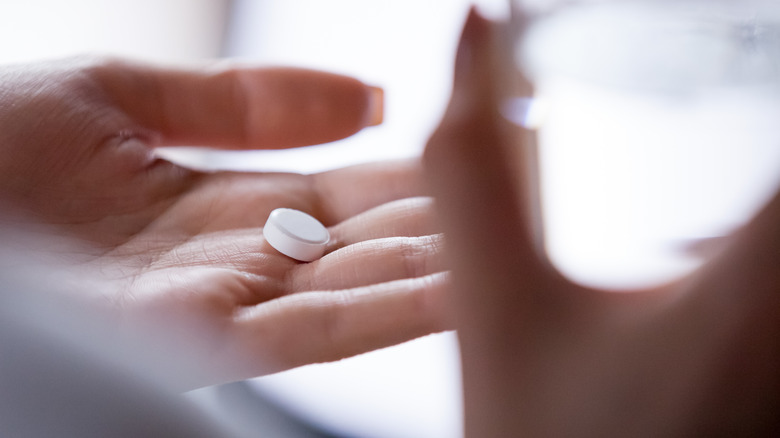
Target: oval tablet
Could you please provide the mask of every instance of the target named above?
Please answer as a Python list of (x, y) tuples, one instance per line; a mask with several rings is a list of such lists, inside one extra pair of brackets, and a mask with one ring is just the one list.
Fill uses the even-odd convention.
[(263, 229), (263, 234), (267, 242), (274, 248), (283, 254), (296, 260), (308, 262), (318, 259), (323, 255), (330, 238), (329, 231), (317, 219), (301, 211), (287, 208), (279, 208), (272, 211)]

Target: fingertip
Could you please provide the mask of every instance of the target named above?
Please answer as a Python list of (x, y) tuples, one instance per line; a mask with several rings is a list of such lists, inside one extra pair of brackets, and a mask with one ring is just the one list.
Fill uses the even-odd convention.
[(476, 73), (485, 66), (486, 45), (488, 44), (490, 36), (491, 22), (482, 16), (475, 7), (472, 7), (469, 12), (464, 25), (459, 42), (455, 60), (454, 81), (454, 96), (460, 92), (467, 89), (466, 85), (471, 84)]
[(472, 5), (466, 18), (460, 37), (456, 59), (456, 67), (461, 63), (468, 64), (475, 44), (489, 29), (490, 23), (486, 18), (482, 16), (476, 7)]

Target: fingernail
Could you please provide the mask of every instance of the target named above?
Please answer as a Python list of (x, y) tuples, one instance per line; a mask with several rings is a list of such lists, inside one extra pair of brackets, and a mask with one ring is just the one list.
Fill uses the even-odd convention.
[(384, 114), (384, 90), (379, 87), (369, 86), (369, 101), (368, 114), (369, 114), (367, 126), (375, 126), (379, 125), (383, 122)]

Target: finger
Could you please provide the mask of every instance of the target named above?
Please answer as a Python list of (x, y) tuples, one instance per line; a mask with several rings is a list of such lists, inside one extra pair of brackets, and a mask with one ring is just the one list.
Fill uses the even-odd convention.
[(330, 229), (331, 240), (325, 253), (329, 253), (349, 245), (364, 241), (389, 237), (413, 237), (429, 235), (438, 233), (440, 229), (434, 224), (431, 198), (426, 197), (413, 197), (389, 202), (352, 217)]
[(222, 63), (201, 69), (160, 68), (121, 61), (108, 61), (93, 68), (94, 75), (110, 98), (138, 124), (160, 134), (164, 145), (205, 145), (215, 147), (244, 149), (255, 148), (281, 148), (322, 143), (346, 137), (368, 126), (380, 123), (382, 118), (382, 89), (368, 86), (353, 78), (310, 70), (286, 68), (249, 68)]
[[(550, 302), (558, 302), (558, 278), (544, 257), (538, 238), (535, 184), (527, 170), (534, 167), (532, 146), (499, 112), (503, 93), (501, 55), (497, 29), (472, 11), (466, 23), (457, 56), (453, 96), (440, 126), (430, 139), (424, 155), (425, 165), (451, 256), (452, 267), (458, 277), (458, 298), (465, 317), (473, 318), (496, 329), (507, 342), (515, 343), (518, 329), (523, 330), (517, 320), (529, 322), (536, 318), (545, 318)], [(485, 302), (483, 296), (473, 291), (490, 291), (490, 300)]]
[(291, 295), (246, 309), (238, 315), (235, 330), (229, 338), (231, 351), (226, 357), (241, 358), (227, 365), (242, 368), (231, 370), (229, 375), (255, 376), (259, 373), (270, 373), (310, 363), (333, 361), (402, 342), (450, 328), (443, 304), (443, 298), (449, 282), (444, 273), (421, 278), (409, 279), (336, 292), (315, 292)]
[(329, 225), (333, 225), (374, 207), (396, 200), (426, 195), (425, 185), (423, 181), (421, 165), (418, 159), (403, 160), (377, 163), (363, 164), (313, 175), (312, 185), (315, 189), (320, 200), (321, 212), (320, 220)]
[[(226, 267), (233, 267), (242, 271), (253, 272), (246, 264), (258, 265), (257, 253), (277, 253), (264, 240), (262, 231), (259, 227), (216, 229), (198, 228), (200, 233), (191, 237), (185, 242), (178, 240), (169, 241), (155, 240), (141, 246), (149, 256), (161, 251), (169, 251), (171, 247), (176, 247), (177, 251), (167, 263), (191, 266), (204, 263)], [(416, 197), (390, 202), (348, 219), (329, 230), (331, 237), (325, 252), (326, 254), (360, 242), (391, 237), (415, 237), (426, 236), (439, 233), (438, 228), (434, 223), (430, 198)], [(243, 215), (248, 216), (251, 212), (247, 212)]]
[(326, 226), (332, 227), (361, 213), (383, 204), (401, 199), (425, 195), (423, 188), (419, 159), (390, 162), (362, 164), (314, 175), (304, 175), (283, 173), (269, 174), (255, 174), (224, 172), (213, 173), (201, 176), (196, 187), (146, 230), (148, 232), (165, 230), (179, 234), (186, 233), (192, 234), (250, 227), (261, 227), (274, 209), (283, 207), (297, 209), (312, 215)]
[(316, 290), (336, 290), (364, 286), (401, 279), (420, 277), (443, 271), (444, 266), (441, 260), (441, 248), (442, 240), (440, 235), (415, 237), (395, 237), (365, 241), (354, 244), (329, 254), (315, 262), (298, 265), (290, 278), (291, 282), (289, 289), (294, 292)]
[[(184, 240), (166, 239), (158, 239), (136, 240), (113, 251), (110, 255), (130, 260), (135, 259), (138, 268), (145, 268), (149, 270), (160, 270), (176, 268), (185, 268), (192, 269), (205, 268), (224, 269), (272, 279), (283, 279), (290, 268), (297, 263), (292, 259), (283, 255), (271, 247), (257, 228), (247, 228), (221, 231), (188, 237)], [(254, 302), (262, 299), (257, 297)]]

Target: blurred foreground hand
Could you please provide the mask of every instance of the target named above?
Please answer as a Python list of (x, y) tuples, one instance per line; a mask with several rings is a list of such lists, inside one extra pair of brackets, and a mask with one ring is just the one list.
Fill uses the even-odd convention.
[(535, 151), (530, 135), (502, 118), (498, 110), (506, 89), (507, 60), (501, 47), (500, 29), (472, 13), (464, 30), (456, 64), (455, 90), (443, 121), (425, 150), (425, 164), (446, 238), (447, 256), (452, 268), (454, 306), (463, 363), (466, 437), (495, 437), (776, 436), (780, 431), (780, 197), (776, 196), (751, 222), (734, 236), (724, 250), (696, 272), (676, 282), (650, 290), (616, 293), (582, 287), (563, 278), (546, 259), (540, 240)]

